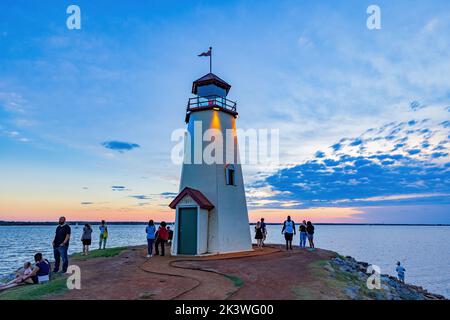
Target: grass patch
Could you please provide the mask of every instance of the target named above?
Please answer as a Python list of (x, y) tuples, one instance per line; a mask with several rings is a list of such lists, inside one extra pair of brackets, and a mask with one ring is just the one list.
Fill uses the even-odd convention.
[(113, 248), (109, 248), (100, 250), (94, 250), (89, 252), (89, 255), (85, 256), (80, 253), (79, 253), (74, 254), (70, 257), (75, 260), (82, 260), (82, 261), (95, 258), (108, 257), (113, 257), (118, 255), (122, 252), (128, 249), (128, 247), (117, 247)]
[(50, 296), (57, 295), (65, 293), (68, 289), (66, 284), (67, 278), (62, 275), (57, 275), (49, 282), (45, 284), (31, 285), (24, 285), (14, 288), (6, 290), (0, 293), (0, 300), (40, 300)]
[(314, 295), (310, 289), (302, 285), (297, 285), (299, 286), (293, 286), (291, 289), (296, 298), (300, 300), (315, 300)]
[(144, 292), (139, 295), (138, 299), (143, 300), (153, 300), (156, 296), (157, 295), (153, 292)]
[(233, 283), (236, 287), (240, 287), (243, 286), (244, 282), (242, 279), (236, 276), (230, 275), (226, 275), (224, 276), (233, 282)]
[(350, 274), (346, 275), (343, 275), (338, 271), (330, 273), (327, 269), (327, 267), (336, 270), (333, 266), (330, 260), (319, 260), (311, 263), (308, 266), (311, 271), (311, 274), (319, 281), (324, 284), (327, 289), (328, 295), (336, 299), (345, 298), (344, 290), (346, 286), (350, 281)]

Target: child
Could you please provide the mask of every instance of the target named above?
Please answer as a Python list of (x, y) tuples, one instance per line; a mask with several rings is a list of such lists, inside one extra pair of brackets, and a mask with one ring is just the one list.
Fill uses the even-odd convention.
[(405, 281), (405, 273), (406, 269), (403, 266), (402, 267), (400, 262), (397, 262), (396, 272), (398, 273), (398, 278), (400, 282), (404, 283)]
[(31, 279), (28, 279), (24, 281), (23, 278), (31, 274), (32, 272), (32, 265), (30, 262), (26, 262), (23, 267), (18, 270), (17, 270), (15, 279), (5, 284), (0, 285), (0, 290), (8, 289), (19, 285), (28, 283), (31, 284), (33, 283)]

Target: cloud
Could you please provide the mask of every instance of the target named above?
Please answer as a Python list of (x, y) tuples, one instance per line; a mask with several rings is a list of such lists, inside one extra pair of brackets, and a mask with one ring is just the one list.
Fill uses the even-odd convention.
[(410, 110), (417, 111), (426, 107), (426, 105), (422, 105), (421, 103), (417, 101), (414, 101), (410, 103), (410, 107), (412, 109)]
[(17, 141), (26, 143), (30, 141), (30, 139), (25, 137), (19, 132), (15, 130), (10, 131), (10, 130), (5, 129), (1, 124), (0, 126), (0, 135), (6, 136)]
[(94, 204), (94, 202), (81, 202), (81, 205), (90, 205)]
[(160, 193), (160, 197), (161, 196), (166, 199), (170, 199), (175, 197), (179, 194), (178, 193), (170, 192), (162, 192), (164, 193)]
[(321, 151), (317, 151), (315, 154), (316, 159), (317, 158), (321, 158), (325, 157), (325, 153)]
[[(324, 151), (318, 151), (313, 158), (296, 165), (280, 169), (275, 173), (249, 186), (249, 206), (258, 208), (281, 208), (286, 207), (295, 208), (337, 206), (367, 206), (390, 205), (444, 204), (450, 203), (450, 158), (448, 152), (438, 151), (448, 149), (450, 142), (445, 138), (449, 133), (449, 128), (442, 125), (442, 120), (436, 121), (429, 119), (387, 123), (379, 128), (368, 130), (358, 138), (344, 138)], [(264, 191), (257, 195), (259, 189)]]
[(130, 195), (129, 198), (134, 198), (140, 200), (147, 200), (152, 199), (149, 196), (145, 195)]
[(121, 153), (125, 152), (126, 151), (130, 151), (136, 148), (140, 148), (140, 145), (133, 143), (118, 141), (107, 141), (102, 143), (102, 147), (103, 145), (105, 148), (120, 152)]
[(130, 191), (130, 189), (128, 189), (124, 186), (116, 185), (115, 186), (111, 186), (111, 189), (114, 191)]

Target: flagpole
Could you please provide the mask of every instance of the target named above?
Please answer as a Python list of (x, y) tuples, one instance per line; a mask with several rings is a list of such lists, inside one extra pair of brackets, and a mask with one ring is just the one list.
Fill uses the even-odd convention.
[(210, 73), (212, 73), (212, 47), (208, 48), (210, 49)]

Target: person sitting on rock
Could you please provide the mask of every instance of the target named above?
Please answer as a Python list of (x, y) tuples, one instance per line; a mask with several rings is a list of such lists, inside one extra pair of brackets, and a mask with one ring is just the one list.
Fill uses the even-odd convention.
[(403, 284), (405, 281), (405, 273), (406, 269), (402, 266), (400, 262), (397, 262), (396, 272), (398, 273), (398, 277), (399, 281), (401, 281)]

